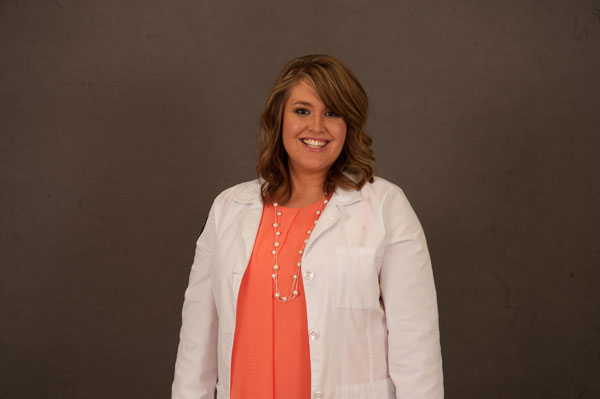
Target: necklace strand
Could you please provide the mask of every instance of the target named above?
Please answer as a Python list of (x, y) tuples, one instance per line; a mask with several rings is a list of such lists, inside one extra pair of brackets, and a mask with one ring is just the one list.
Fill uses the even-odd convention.
[(313, 222), (307, 232), (301, 248), (298, 252), (298, 258), (296, 266), (296, 271), (292, 278), (292, 287), (288, 296), (282, 296), (278, 282), (278, 273), (280, 266), (278, 262), (279, 249), (280, 245), (279, 239), (281, 234), (280, 227), (280, 222), (282, 213), (277, 202), (273, 203), (273, 205), (275, 212), (275, 219), (273, 225), (275, 232), (275, 236), (274, 249), (271, 251), (274, 258), (273, 272), (271, 276), (274, 282), (275, 290), (274, 298), (280, 302), (288, 302), (299, 296), (298, 283), (300, 276), (302, 261), (302, 257), (305, 247), (312, 232), (319, 218), (328, 202), (329, 202), (326, 196), (321, 202), (319, 208), (315, 213), (315, 217)]

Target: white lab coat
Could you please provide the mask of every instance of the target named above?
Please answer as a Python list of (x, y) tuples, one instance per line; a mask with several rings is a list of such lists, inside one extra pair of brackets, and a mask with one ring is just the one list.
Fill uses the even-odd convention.
[[(403, 191), (396, 185), (376, 177), (374, 183), (368, 183), (359, 191), (336, 190), (311, 234), (303, 255), (302, 266), (307, 314), (311, 370), (311, 392), (313, 398), (364, 399), (443, 399), (443, 382), (436, 295), (430, 259), (423, 230)], [(259, 179), (237, 185), (224, 191), (214, 200), (204, 229), (198, 240), (182, 312), (182, 324), (172, 392), (172, 399), (212, 399), (216, 386), (218, 399), (229, 399), (231, 360), (236, 317), (237, 298), (243, 275), (250, 258), (262, 213)]]

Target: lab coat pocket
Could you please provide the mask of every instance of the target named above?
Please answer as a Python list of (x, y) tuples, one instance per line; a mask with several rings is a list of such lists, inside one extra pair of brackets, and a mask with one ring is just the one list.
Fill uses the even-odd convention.
[(378, 278), (378, 266), (381, 261), (383, 253), (381, 249), (373, 247), (336, 247), (336, 307), (341, 308), (371, 308), (378, 305), (380, 293)]

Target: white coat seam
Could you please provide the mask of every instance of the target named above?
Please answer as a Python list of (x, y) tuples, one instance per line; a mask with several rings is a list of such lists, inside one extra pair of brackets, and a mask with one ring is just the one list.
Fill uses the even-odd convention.
[(367, 334), (368, 356), (368, 364), (369, 382), (374, 382), (374, 359), (372, 341), (371, 322), (371, 318), (372, 310), (369, 308), (367, 312), (367, 320), (366, 324), (367, 328)]

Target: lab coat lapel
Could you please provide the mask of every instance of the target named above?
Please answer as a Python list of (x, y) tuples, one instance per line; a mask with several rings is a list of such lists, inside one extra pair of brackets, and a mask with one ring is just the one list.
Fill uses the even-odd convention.
[(307, 252), (315, 241), (316, 242), (320, 235), (321, 235), (337, 223), (342, 213), (342, 207), (352, 204), (361, 200), (361, 195), (359, 191), (353, 190), (345, 190), (338, 187), (332, 196), (331, 199), (313, 229), (306, 247)]
[(326, 231), (330, 228), (336, 223), (340, 216), (341, 212), (337, 205), (333, 204), (328, 204), (321, 216), (314, 227), (312, 232), (309, 238), (309, 241), (306, 246), (306, 252), (308, 252), (314, 243), (322, 233)]
[(262, 208), (258, 207), (254, 207), (247, 210), (244, 214), (241, 220), (241, 230), (244, 243), (244, 252), (243, 263), (239, 265), (240, 273), (244, 272), (246, 266), (249, 262), (256, 238), (262, 214)]
[(262, 200), (260, 194), (260, 183), (257, 182), (249, 187), (244, 191), (234, 198), (234, 201), (247, 208), (242, 214), (240, 218), (240, 229), (244, 245), (243, 259), (242, 262), (235, 265), (235, 272), (243, 274), (249, 262), (252, 252), (258, 231), (262, 215)]

